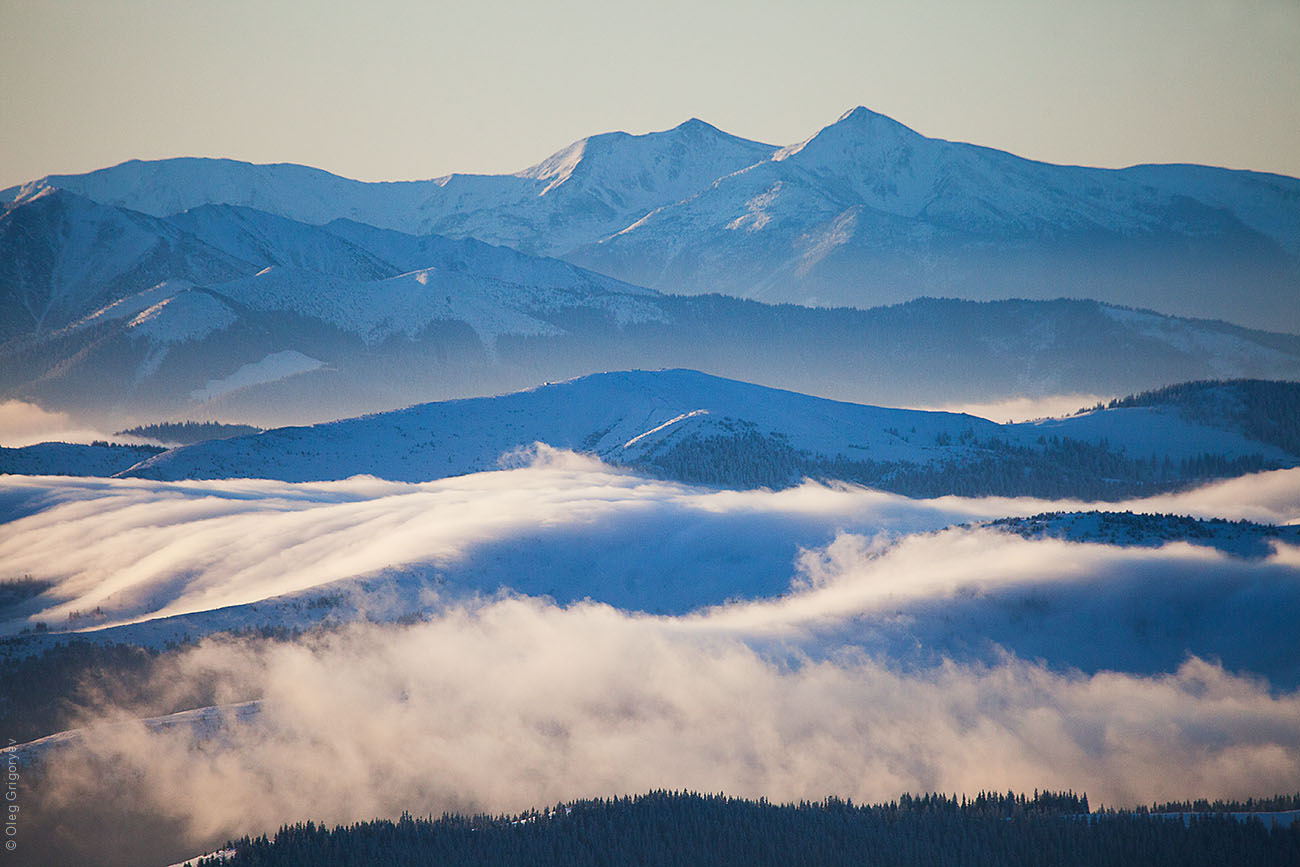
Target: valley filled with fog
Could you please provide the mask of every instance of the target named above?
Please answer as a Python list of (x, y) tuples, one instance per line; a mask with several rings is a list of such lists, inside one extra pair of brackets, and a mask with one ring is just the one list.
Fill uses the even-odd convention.
[[(125, 706), (80, 708), (75, 729), (22, 747), (52, 783), (47, 809), (94, 802), (129, 778), (138, 811), (166, 816), (195, 847), (307, 816), (344, 823), (407, 809), (514, 811), (563, 799), (674, 787), (780, 800), (815, 798), (828, 789), (859, 800), (886, 799), (896, 792), (1073, 787), (1116, 807), (1198, 793), (1224, 799), (1283, 789), (1300, 773), (1300, 668), (1289, 640), (1300, 612), (1300, 534), (1278, 526), (1300, 521), (1300, 470), (1284, 470), (1106, 507), (1112, 513), (1195, 515), (1207, 532), (1166, 539), (1155, 523), (1148, 536), (1120, 544), (1102, 531), (1072, 539), (1014, 533), (992, 519), (1090, 511), (1088, 503), (1002, 498), (917, 500), (847, 485), (809, 482), (781, 491), (704, 489), (646, 478), (581, 455), (539, 447), (524, 466), (419, 484), (367, 478), (299, 484), (251, 480), (172, 482), (35, 477), (6, 484), (0, 558), (41, 587), (5, 625), (8, 634), (57, 645), (48, 624), (105, 646), (123, 641), (164, 650)], [(212, 706), (167, 716), (200, 683)], [(85, 769), (114, 767), (111, 780)]]

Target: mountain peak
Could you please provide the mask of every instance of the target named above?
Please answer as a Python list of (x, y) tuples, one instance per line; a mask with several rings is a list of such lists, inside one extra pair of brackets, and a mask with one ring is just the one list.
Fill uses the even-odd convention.
[(844, 128), (849, 129), (863, 129), (888, 130), (898, 134), (923, 137), (913, 129), (888, 116), (862, 106), (858, 106), (842, 114), (834, 124), (829, 125), (826, 129)]
[(547, 182), (539, 196), (544, 196), (566, 184), (573, 186), (592, 184), (617, 196), (619, 204), (646, 198), (645, 211), (659, 202), (665, 193), (672, 202), (702, 189), (718, 177), (766, 160), (774, 147), (731, 135), (697, 118), (692, 118), (671, 129), (640, 134), (612, 132), (581, 139), (543, 161), (518, 173), (518, 177)]
[(692, 117), (672, 129), (658, 135), (685, 134), (697, 136), (705, 135), (713, 137), (732, 139), (736, 138), (713, 125), (697, 117)]
[(881, 119), (892, 122), (893, 120), (884, 115), (867, 108), (865, 106), (859, 105), (843, 113), (832, 125), (836, 125), (844, 123), (869, 123)]
[(841, 150), (846, 144), (869, 142), (876, 144), (909, 140), (924, 140), (925, 137), (898, 121), (862, 106), (857, 106), (844, 113), (833, 123), (827, 126), (805, 141), (783, 148), (772, 157), (777, 161), (790, 158), (812, 146), (829, 145)]

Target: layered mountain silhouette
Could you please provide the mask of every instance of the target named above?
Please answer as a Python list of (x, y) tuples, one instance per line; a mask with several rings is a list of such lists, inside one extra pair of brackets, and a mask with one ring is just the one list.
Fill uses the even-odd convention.
[(720, 295), (667, 295), (563, 262), (473, 240), (403, 233), (341, 218), (319, 226), (238, 205), (202, 205), (165, 218), (95, 202), (65, 190), (46, 188), (0, 214), (0, 304), (5, 329), (0, 347), (0, 396), (106, 417), (112, 423), (168, 417), (225, 417), (269, 425), (318, 421), (425, 401), (500, 392), (604, 370), (686, 366), (828, 397), (897, 405), (930, 405), (1023, 395), (1126, 393), (1178, 381), (1216, 377), (1294, 378), (1300, 375), (1300, 338), (1208, 321), (1181, 319), (1089, 301), (964, 301), (927, 299), (867, 310), (771, 305)]

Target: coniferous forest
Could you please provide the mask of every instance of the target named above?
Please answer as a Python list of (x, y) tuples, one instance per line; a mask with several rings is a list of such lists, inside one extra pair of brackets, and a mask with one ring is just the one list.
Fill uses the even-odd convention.
[(580, 801), (512, 816), (460, 816), (368, 822), (332, 829), (310, 822), (281, 828), (273, 837), (247, 837), (231, 844), (233, 852), (193, 862), (197, 865), (460, 865), (794, 865), (878, 865), (896, 867), (915, 865), (1073, 865), (1170, 865), (1300, 865), (1300, 823), (1270, 829), (1261, 822), (1210, 814), (1185, 819), (1140, 812), (1090, 812), (1086, 796), (1064, 793), (982, 793), (972, 799), (934, 794), (867, 806), (833, 798), (790, 805), (697, 794), (658, 791), (643, 796)]

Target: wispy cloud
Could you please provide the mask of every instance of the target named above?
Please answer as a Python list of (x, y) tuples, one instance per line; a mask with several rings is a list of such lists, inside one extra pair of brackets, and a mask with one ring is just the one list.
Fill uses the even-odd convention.
[[(543, 458), (527, 467), (418, 484), (403, 484), (362, 477), (340, 482), (295, 484), (257, 480), (169, 483), (134, 480), (7, 477), (0, 502), (0, 563), (13, 575), (30, 574), (56, 583), (49, 606), (28, 618), (62, 620), (70, 611), (103, 607), (111, 623), (206, 610), (298, 592), (346, 578), (408, 568), (457, 566), (488, 546), (509, 554), (546, 532), (586, 535), (571, 548), (599, 549), (601, 534), (621, 545), (598, 565), (613, 576), (640, 569), (647, 574), (697, 569), (691, 563), (707, 563), (720, 587), (726, 582), (725, 560), (741, 556), (747, 569), (763, 576), (762, 591), (785, 590), (799, 549), (826, 546), (840, 533), (895, 536), (993, 517), (1081, 507), (1086, 504), (1032, 500), (944, 498), (922, 501), (851, 487), (829, 487), (811, 483), (785, 491), (712, 491), (642, 478), (569, 453), (543, 450)], [(1300, 471), (1291, 469), (1213, 485), (1185, 493), (1120, 504), (1117, 508), (1283, 521), (1300, 519)], [(549, 588), (531, 580), (543, 569), (520, 564), (523, 574), (506, 584), (544, 594)], [(1014, 575), (1016, 563), (993, 558), (985, 568)], [(744, 596), (745, 573), (733, 568), (732, 583)], [(1032, 561), (1021, 570), (1028, 576), (1041, 568)], [(907, 582), (920, 587), (918, 571)], [(638, 536), (637, 527), (655, 528)]]
[[(432, 622), (403, 627), (360, 625), (310, 644), (266, 647), (212, 643), (190, 652), (162, 682), (213, 676), (256, 689), (265, 698), (262, 713), (218, 742), (196, 750), (186, 728), (151, 733), (140, 727), (115, 728), (53, 758), (49, 769), (70, 804), (104, 796), (123, 780), (137, 780), (143, 808), (184, 819), (199, 842), (310, 817), (330, 822), (456, 809), (515, 810), (571, 798), (681, 787), (782, 800), (840, 795), (864, 800), (892, 798), (902, 791), (1073, 788), (1114, 806), (1191, 795), (1243, 796), (1290, 789), (1300, 772), (1300, 693), (1271, 694), (1266, 684), (1195, 659), (1162, 676), (1057, 673), (1011, 657), (991, 666), (942, 665), (908, 672), (847, 648), (831, 659), (772, 661), (737, 639), (683, 631), (658, 618), (635, 617), (595, 603), (562, 609), (535, 600), (511, 599), (474, 609), (454, 608)], [(111, 779), (87, 771), (88, 755), (114, 769)]]
[(0, 446), (19, 447), (50, 441), (80, 443), (87, 443), (97, 439), (114, 439), (110, 435), (83, 422), (66, 413), (49, 411), (35, 404), (17, 400), (0, 401)]
[(1069, 415), (1081, 409), (1088, 408), (1115, 396), (1086, 393), (1070, 393), (1033, 397), (1025, 396), (1009, 398), (991, 402), (959, 403), (919, 406), (913, 408), (920, 409), (962, 413), (966, 413), (997, 422), (1017, 422)]

